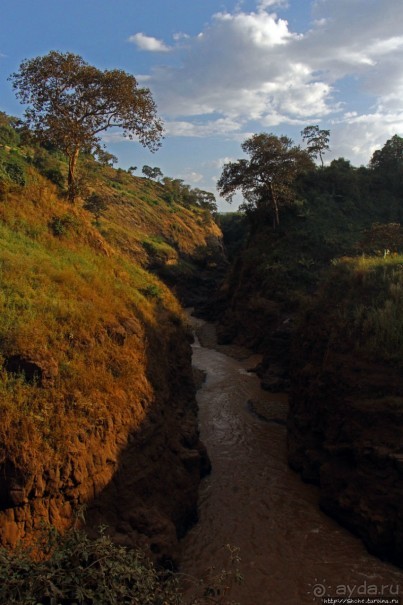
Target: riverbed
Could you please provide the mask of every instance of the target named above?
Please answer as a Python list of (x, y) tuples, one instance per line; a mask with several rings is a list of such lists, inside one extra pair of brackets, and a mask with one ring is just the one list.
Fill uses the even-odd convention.
[(207, 376), (198, 393), (200, 436), (207, 447), (212, 463), (212, 474), (202, 481), (199, 499), (199, 521), (183, 540), (181, 569), (184, 573), (197, 577), (203, 576), (211, 565), (218, 570), (229, 564), (225, 544), (239, 547), (241, 557), (240, 570), (244, 578), (242, 584), (233, 584), (230, 596), (242, 605), (298, 605), (321, 603), (324, 596), (351, 598), (375, 597), (375, 591), (394, 597), (403, 591), (403, 571), (370, 555), (361, 541), (324, 514), (318, 506), (318, 488), (303, 482), (288, 466), (286, 452), (287, 394), (273, 394), (262, 390), (257, 375), (251, 371), (260, 359), (238, 348), (220, 347), (213, 342), (213, 328), (200, 320), (193, 321), (202, 336), (204, 347), (197, 338), (193, 347), (193, 365)]

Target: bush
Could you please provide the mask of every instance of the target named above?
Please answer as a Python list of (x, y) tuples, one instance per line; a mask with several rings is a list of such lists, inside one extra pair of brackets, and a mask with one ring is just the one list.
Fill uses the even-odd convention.
[(26, 182), (25, 174), (24, 170), (18, 163), (10, 162), (4, 162), (0, 167), (0, 173), (12, 182), (18, 185), (24, 186)]
[(65, 179), (59, 167), (50, 167), (50, 168), (43, 170), (43, 175), (56, 185), (61, 189), (63, 189), (65, 181)]
[(150, 284), (145, 288), (141, 289), (142, 294), (148, 298), (160, 299), (161, 297), (161, 289), (155, 284)]
[[(236, 605), (226, 597), (234, 583), (241, 583), (242, 579), (237, 568), (240, 561), (238, 549), (229, 545), (225, 546), (229, 554), (228, 569), (217, 570), (212, 567), (207, 572), (207, 577), (199, 579), (186, 576), (187, 597), (184, 597), (179, 581), (180, 575), (164, 570), (159, 573), (142, 551), (115, 545), (105, 533), (105, 528), (100, 529), (99, 537), (92, 541), (82, 530), (73, 527), (63, 537), (54, 529), (44, 530), (41, 538), (30, 549), (21, 547), (12, 553), (0, 548), (0, 605), (205, 605), (209, 604)], [(37, 561), (39, 552), (41, 560)]]
[(108, 205), (112, 200), (112, 196), (105, 194), (101, 194), (94, 191), (86, 200), (84, 204), (84, 208), (95, 215), (96, 220), (98, 220), (103, 212), (107, 209)]
[[(163, 580), (142, 552), (114, 545), (101, 529), (99, 538), (91, 541), (84, 532), (73, 528), (63, 537), (54, 530), (45, 533), (41, 544), (31, 551), (23, 549), (10, 553), (4, 549), (0, 549), (0, 605), (174, 605), (180, 603), (177, 584), (172, 575)], [(35, 563), (32, 554), (40, 549), (44, 552), (45, 559)]]
[(54, 235), (59, 237), (67, 234), (71, 230), (76, 230), (78, 224), (77, 220), (72, 214), (66, 214), (60, 217), (54, 217), (50, 223), (50, 227)]

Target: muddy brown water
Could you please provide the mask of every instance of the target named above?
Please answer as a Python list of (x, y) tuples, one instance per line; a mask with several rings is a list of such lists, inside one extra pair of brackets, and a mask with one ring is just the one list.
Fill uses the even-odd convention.
[(193, 346), (193, 365), (206, 373), (206, 381), (198, 392), (200, 434), (208, 449), (213, 467), (211, 475), (202, 481), (199, 499), (199, 521), (183, 540), (182, 555), (182, 572), (197, 577), (202, 576), (211, 565), (219, 570), (227, 563), (226, 543), (240, 548), (243, 583), (232, 587), (231, 597), (242, 605), (298, 605), (321, 603), (325, 595), (347, 599), (379, 598), (383, 594), (395, 597), (403, 593), (403, 571), (370, 555), (360, 540), (320, 511), (318, 504), (318, 488), (302, 482), (299, 476), (288, 467), (286, 456), (286, 428), (280, 419), (286, 416), (287, 403), (286, 394), (272, 394), (261, 390), (257, 375), (246, 371), (256, 365), (258, 357), (223, 347), (214, 349), (212, 326), (191, 318), (203, 335), (202, 342), (210, 346), (201, 346), (198, 338)]

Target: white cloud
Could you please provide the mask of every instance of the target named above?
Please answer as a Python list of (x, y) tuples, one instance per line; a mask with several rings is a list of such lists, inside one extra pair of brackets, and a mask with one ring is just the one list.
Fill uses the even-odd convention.
[(139, 32), (129, 37), (128, 41), (134, 44), (141, 50), (152, 52), (168, 52), (172, 49), (163, 42), (163, 41), (158, 39), (151, 36), (148, 36), (143, 33)]
[(266, 12), (217, 13), (202, 34), (188, 40), (181, 67), (161, 67), (153, 71), (150, 85), (156, 93), (160, 109), (172, 117), (220, 114), (227, 119), (231, 130), (234, 122), (244, 122), (250, 119), (267, 121), (268, 117), (276, 116), (276, 123), (287, 122), (310, 115), (325, 115), (330, 112), (331, 89), (328, 84), (318, 81), (309, 64), (294, 59), (294, 45), (298, 43), (302, 36), (291, 31), (286, 21)]
[(329, 159), (342, 156), (350, 160), (353, 165), (367, 164), (374, 151), (381, 148), (385, 144), (386, 140), (391, 138), (397, 132), (403, 133), (403, 110), (395, 113), (384, 113), (377, 110), (371, 113), (359, 114), (355, 112), (346, 113), (341, 120), (334, 123), (332, 134), (332, 143)]
[[(174, 34), (174, 47), (181, 62), (174, 67), (161, 65), (153, 69), (147, 82), (156, 98), (159, 110), (166, 116), (167, 133), (173, 136), (211, 137), (216, 135), (242, 140), (247, 136), (246, 130), (262, 128), (298, 127), (311, 123), (319, 123), (331, 129), (333, 153), (349, 157), (348, 148), (352, 155), (351, 160), (366, 163), (373, 151), (394, 134), (403, 132), (402, 112), (403, 84), (403, 35), (400, 28), (403, 18), (403, 3), (395, 0), (316, 0), (306, 4), (306, 10), (313, 9), (311, 27), (305, 31), (294, 31), (286, 20), (269, 11), (288, 5), (284, 0), (256, 0), (256, 11), (246, 12), (238, 7), (234, 12), (218, 12), (200, 34), (191, 37), (183, 33)], [(132, 39), (141, 49), (167, 52), (170, 48), (162, 41), (137, 33)], [(288, 4), (292, 5), (300, 0), (291, 0)]]
[(204, 122), (180, 121), (169, 121), (165, 123), (166, 134), (173, 136), (186, 137), (207, 137), (214, 136), (231, 135), (231, 133), (237, 133), (240, 131), (242, 124), (229, 118), (221, 118)]
[(234, 157), (226, 156), (225, 157), (221, 157), (211, 161), (208, 164), (208, 166), (217, 169), (221, 169), (224, 165), (228, 163), (237, 161), (238, 158)]
[(185, 39), (189, 39), (191, 37), (187, 34), (182, 32), (178, 32), (174, 34), (173, 35), (173, 39), (176, 41), (180, 41)]
[(194, 171), (189, 171), (182, 173), (179, 177), (187, 183), (194, 184), (200, 183), (203, 179), (203, 175), (198, 172)]
[(282, 7), (286, 7), (289, 5), (288, 4), (287, 0), (260, 0), (258, 3), (258, 9), (263, 10), (275, 6)]

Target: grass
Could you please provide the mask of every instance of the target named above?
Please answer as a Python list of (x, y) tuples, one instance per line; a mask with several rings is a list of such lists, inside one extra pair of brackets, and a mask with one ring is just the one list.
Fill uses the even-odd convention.
[(322, 286), (315, 304), (316, 312), (320, 312), (323, 318), (328, 314), (326, 322), (331, 329), (332, 347), (342, 343), (350, 343), (350, 347), (364, 357), (398, 364), (402, 364), (403, 354), (403, 256), (395, 255), (384, 258), (379, 256), (369, 257), (346, 257), (337, 260)]
[[(148, 369), (149, 355), (164, 351), (164, 341), (170, 328), (166, 318), (170, 315), (181, 322), (181, 311), (178, 303), (163, 284), (145, 268), (152, 260), (178, 259), (178, 251), (165, 239), (164, 232), (175, 234), (175, 245), (181, 250), (190, 251), (205, 244), (208, 233), (218, 231), (213, 225), (201, 228), (198, 224), (199, 213), (182, 208), (175, 216), (161, 199), (158, 207), (147, 205), (147, 213), (137, 195), (140, 190), (150, 190), (150, 184), (126, 174), (124, 186), (132, 189), (132, 196), (116, 199), (100, 222), (103, 236), (93, 223), (91, 214), (60, 199), (57, 188), (27, 163), (25, 167), (26, 182), (24, 186), (13, 184), (7, 193), (7, 199), (0, 203), (0, 367), (16, 356), (36, 365), (46, 384), (29, 380), (23, 371), (10, 373), (3, 368), (0, 373), (0, 462), (7, 460), (26, 475), (34, 474), (38, 468), (64, 463), (80, 438), (84, 443), (96, 426), (101, 434), (106, 418), (122, 419), (134, 411), (139, 424), (155, 396)], [(152, 353), (147, 346), (151, 332), (154, 342)]]
[[(81, 157), (79, 170), (85, 196), (95, 192), (107, 201), (107, 207), (98, 218), (83, 208), (83, 199), (72, 206), (63, 195), (66, 178), (66, 162), (59, 153), (51, 153), (35, 145), (22, 147), (15, 136), (14, 146), (0, 146), (0, 463), (6, 460), (26, 476), (33, 475), (41, 468), (63, 464), (79, 445), (95, 435), (102, 441), (107, 419), (124, 425), (127, 415), (140, 424), (162, 386), (156, 383), (165, 379), (157, 372), (158, 360), (149, 359), (155, 355), (166, 363), (165, 349), (174, 325), (181, 324), (182, 313), (178, 303), (161, 281), (148, 271), (146, 267), (180, 266), (184, 257), (193, 271), (191, 256), (207, 249), (209, 237), (219, 237), (220, 230), (202, 208), (187, 208), (164, 200), (164, 186), (96, 162), (90, 157)], [(28, 374), (36, 367), (35, 380)]]

